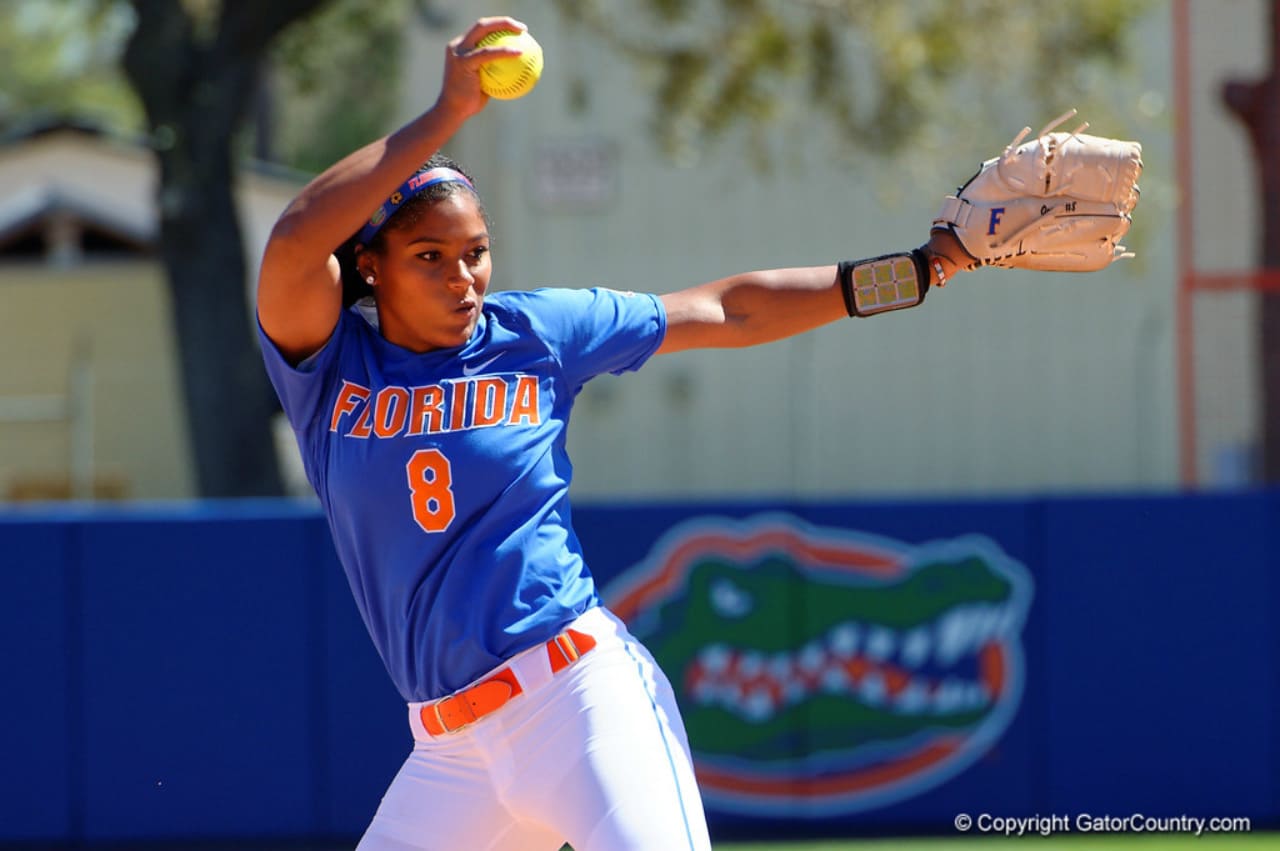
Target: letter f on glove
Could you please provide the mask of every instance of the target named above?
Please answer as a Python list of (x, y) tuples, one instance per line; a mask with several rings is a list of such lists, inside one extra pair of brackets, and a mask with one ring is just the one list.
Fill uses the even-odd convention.
[(989, 224), (988, 235), (994, 235), (996, 227), (1005, 211), (1005, 207), (995, 207), (990, 210), (990, 220)]

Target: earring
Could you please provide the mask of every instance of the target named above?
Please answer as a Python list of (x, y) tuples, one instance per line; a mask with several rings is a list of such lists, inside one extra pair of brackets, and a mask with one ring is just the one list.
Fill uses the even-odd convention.
[(373, 285), (375, 281), (374, 275), (370, 275), (365, 278), (366, 284)]

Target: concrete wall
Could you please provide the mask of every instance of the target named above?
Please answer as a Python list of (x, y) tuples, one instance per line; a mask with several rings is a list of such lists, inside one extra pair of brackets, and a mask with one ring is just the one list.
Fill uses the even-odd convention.
[[(917, 311), (832, 325), (804, 337), (747, 351), (686, 353), (657, 359), (636, 376), (596, 381), (581, 395), (571, 436), (579, 495), (986, 493), (1171, 487), (1177, 484), (1173, 233), (1175, 209), (1170, 6), (1160, 3), (1133, 36), (1134, 68), (1101, 86), (1082, 78), (1077, 105), (1085, 118), (1126, 116), (1126, 126), (1095, 125), (1094, 132), (1138, 138), (1144, 143), (1143, 201), (1130, 243), (1141, 256), (1091, 275), (1028, 274), (996, 270), (966, 276)], [(978, 161), (997, 152), (1026, 123), (1037, 125), (1060, 111), (1059, 105), (1012, 100), (990, 127), (960, 126), (941, 153), (906, 149), (890, 160), (842, 156), (822, 136), (806, 103), (787, 104), (785, 130), (769, 143), (786, 158), (770, 174), (753, 171), (734, 142), (681, 166), (658, 156), (648, 135), (650, 79), (578, 33), (571, 35), (543, 3), (511, 2), (506, 9), (526, 21), (545, 48), (547, 68), (538, 89), (518, 102), (494, 102), (447, 148), (475, 171), (495, 221), (495, 286), (588, 285), (666, 292), (747, 269), (819, 264), (913, 247), (922, 241), (942, 195), (967, 178)], [(423, 33), (404, 116), (427, 105), (438, 83), (443, 34)], [(548, 199), (551, 175), (575, 157), (597, 193), (591, 204)], [(1225, 35), (1254, 19), (1257, 3), (1214, 8)], [(575, 79), (585, 86), (587, 109), (570, 110), (569, 85)], [(1219, 219), (1245, 215), (1237, 198), (1220, 206)], [(455, 30), (465, 28), (469, 6), (456, 3)]]

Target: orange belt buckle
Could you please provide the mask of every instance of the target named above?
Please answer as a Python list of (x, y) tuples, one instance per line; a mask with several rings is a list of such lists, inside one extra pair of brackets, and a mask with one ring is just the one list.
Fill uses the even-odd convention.
[(596, 640), (590, 635), (571, 629), (567, 629), (546, 643), (552, 673), (556, 674), (577, 660), (596, 646)]
[(435, 737), (458, 731), (502, 707), (508, 701), (522, 692), (522, 688), (514, 673), (508, 668), (504, 668), (492, 677), (470, 688), (424, 706), (420, 711), (420, 719), (428, 733)]

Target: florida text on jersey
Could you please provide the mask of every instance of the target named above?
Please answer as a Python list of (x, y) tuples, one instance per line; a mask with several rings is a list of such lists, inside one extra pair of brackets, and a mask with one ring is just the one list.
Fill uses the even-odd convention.
[(568, 489), (572, 469), (564, 442), (572, 402), (584, 383), (597, 374), (638, 369), (657, 348), (665, 331), (665, 314), (658, 298), (608, 291), (549, 289), (489, 295), (472, 338), (462, 347), (415, 354), (382, 338), (368, 309), (344, 312), (327, 346), (295, 368), (287, 364), (262, 334), (266, 364), (296, 435), (308, 477), (319, 495), (358, 608), (394, 681), (407, 701), (423, 701), (449, 694), (517, 652), (546, 640), (599, 600), (571, 524)]

